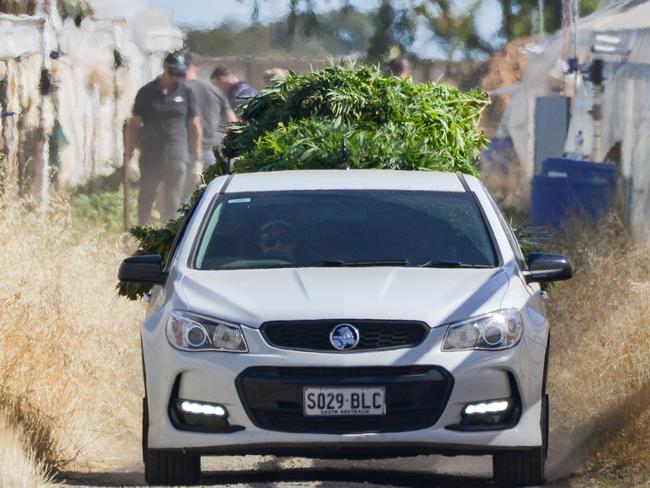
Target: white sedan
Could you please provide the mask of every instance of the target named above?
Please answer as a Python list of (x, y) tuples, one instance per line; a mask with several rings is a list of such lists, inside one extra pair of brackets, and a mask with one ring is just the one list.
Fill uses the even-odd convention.
[(549, 330), (539, 283), (571, 278), (572, 270), (566, 257), (532, 253), (526, 261), (500, 210), (477, 178), (449, 173), (366, 170), (300, 171), (228, 175), (214, 180), (190, 214), (165, 263), (160, 256), (136, 256), (124, 260), (118, 277), (124, 281), (153, 284), (142, 337), (146, 393), (143, 416), (143, 447), (146, 481), (151, 484), (191, 484), (199, 481), (201, 456), (260, 454), (325, 458), (375, 458), (439, 453), (492, 455), (495, 481), (504, 486), (543, 484), (548, 435), (548, 397), (546, 390)]

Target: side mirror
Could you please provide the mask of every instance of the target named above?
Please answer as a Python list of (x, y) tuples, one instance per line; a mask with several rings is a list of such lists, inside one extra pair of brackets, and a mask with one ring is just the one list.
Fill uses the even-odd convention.
[(540, 282), (538, 283), (566, 280), (570, 279), (573, 274), (571, 265), (567, 257), (560, 255), (540, 253), (530, 253), (528, 260), (528, 270), (524, 272), (524, 276), (527, 283)]
[(134, 256), (124, 259), (120, 267), (118, 274), (119, 281), (128, 282), (149, 284), (158, 285), (164, 285), (167, 279), (168, 273), (163, 271), (163, 259), (161, 255), (142, 255), (138, 256)]

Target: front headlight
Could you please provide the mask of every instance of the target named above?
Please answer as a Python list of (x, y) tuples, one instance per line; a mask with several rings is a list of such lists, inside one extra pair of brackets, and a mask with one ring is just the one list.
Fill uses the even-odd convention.
[(231, 352), (247, 352), (247, 346), (240, 326), (182, 311), (173, 311), (168, 318), (166, 330), (168, 340), (173, 347), (185, 351), (207, 351), (211, 350)]
[(449, 324), (442, 348), (443, 351), (471, 350), (500, 350), (509, 348), (518, 344), (521, 338), (523, 329), (523, 322), (519, 311), (515, 309), (506, 309), (451, 324)]

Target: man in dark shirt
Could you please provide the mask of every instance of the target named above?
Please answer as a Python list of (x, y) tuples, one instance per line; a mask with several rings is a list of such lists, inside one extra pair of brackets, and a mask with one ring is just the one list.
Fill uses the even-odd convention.
[(244, 81), (240, 80), (233, 72), (230, 68), (221, 65), (216, 67), (211, 76), (211, 82), (221, 89), (227, 96), (232, 107), (236, 112), (239, 107), (247, 102), (249, 98), (257, 96), (258, 92), (254, 88)]
[(198, 161), (191, 160), (192, 164), (186, 175), (183, 200), (188, 200), (198, 184), (199, 178), (197, 173), (216, 163), (214, 151), (220, 150), (227, 123), (236, 123), (238, 119), (228, 101), (216, 86), (204, 80), (198, 79), (198, 68), (192, 56), (187, 54), (187, 76), (185, 82), (193, 91), (198, 103), (198, 109), (202, 127), (203, 141), (202, 151)]
[(125, 147), (125, 163), (131, 160), (136, 144), (140, 150), (140, 189), (138, 201), (138, 215), (140, 225), (150, 224), (152, 207), (161, 183), (166, 187), (162, 195), (161, 210), (161, 221), (166, 222), (175, 216), (179, 208), (183, 194), (184, 176), (187, 170), (188, 160), (197, 160), (202, 151), (202, 129), (195, 95), (183, 81), (186, 75), (187, 67), (184, 52), (174, 52), (165, 57), (163, 74), (140, 89), (136, 96), (132, 115), (127, 124)]

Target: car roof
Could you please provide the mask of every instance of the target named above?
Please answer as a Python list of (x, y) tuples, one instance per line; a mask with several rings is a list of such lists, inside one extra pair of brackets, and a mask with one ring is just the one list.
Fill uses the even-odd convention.
[(464, 192), (465, 190), (459, 178), (455, 173), (424, 171), (372, 170), (296, 170), (234, 174), (224, 191), (226, 193), (269, 191), (321, 190), (331, 190), (335, 189), (350, 190), (357, 189), (431, 191)]

